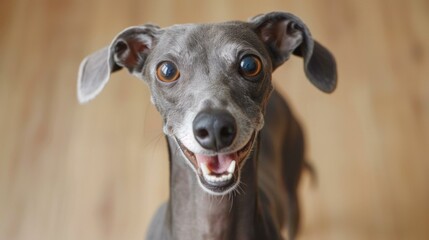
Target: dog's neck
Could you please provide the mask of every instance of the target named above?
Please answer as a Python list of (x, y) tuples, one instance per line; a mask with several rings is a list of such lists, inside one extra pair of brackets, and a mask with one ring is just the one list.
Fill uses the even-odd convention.
[(241, 171), (241, 183), (239, 188), (236, 192), (228, 194), (224, 196), (216, 196), (206, 193), (198, 184), (195, 174), (187, 164), (175, 141), (167, 137), (170, 151), (170, 197), (168, 205), (168, 212), (171, 229), (171, 234), (174, 239), (262, 239), (258, 237), (265, 232), (262, 216), (258, 200), (258, 191), (256, 174), (257, 172), (256, 165), (257, 151), (253, 151), (246, 163)]

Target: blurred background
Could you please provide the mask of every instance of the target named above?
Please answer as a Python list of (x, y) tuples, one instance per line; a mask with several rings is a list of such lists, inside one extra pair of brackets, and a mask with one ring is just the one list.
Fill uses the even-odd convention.
[(117, 33), (128, 26), (151, 22), (163, 27), (178, 23), (244, 20), (260, 13), (276, 10), (289, 11), (301, 17), (311, 30), (314, 37), (331, 50), (338, 59), (339, 87), (331, 96), (321, 93), (307, 81), (302, 70), (302, 59), (294, 58), (274, 73), (275, 85), (289, 101), (305, 128), (308, 148), (307, 155), (317, 169), (319, 184), (313, 187), (308, 174), (304, 175), (300, 188), (303, 210), (303, 225), (300, 239), (334, 240), (389, 239), (429, 239), (429, 2), (425, 0), (378, 0), (295, 0), (269, 1), (191, 0), (184, 1), (162, 0), (151, 1), (141, 0), (0, 0), (0, 240), (143, 239), (152, 215), (160, 204), (168, 198), (168, 163), (160, 117), (149, 101), (147, 86), (123, 71), (114, 74), (103, 92), (88, 105), (78, 105), (76, 98), (76, 79), (80, 61), (87, 55), (107, 45)]

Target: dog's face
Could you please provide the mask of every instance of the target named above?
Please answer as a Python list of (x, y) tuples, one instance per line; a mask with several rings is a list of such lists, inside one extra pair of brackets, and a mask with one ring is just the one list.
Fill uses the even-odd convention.
[(124, 67), (137, 77), (144, 80), (150, 87), (152, 101), (164, 119), (164, 133), (175, 140), (183, 154), (184, 158), (196, 175), (201, 187), (211, 194), (224, 194), (234, 189), (240, 181), (240, 172), (254, 145), (257, 134), (263, 126), (263, 116), (266, 103), (272, 89), (271, 72), (289, 58), (291, 52), (304, 57), (305, 70), (310, 80), (318, 87), (328, 93), (335, 88), (335, 69), (324, 68), (335, 68), (335, 63), (329, 52), (318, 44), (315, 45), (305, 25), (293, 15), (284, 13), (272, 13), (255, 17), (249, 22), (229, 22), (217, 24), (190, 25), (177, 25), (162, 29), (152, 25), (128, 28), (116, 37), (110, 47), (93, 54), (82, 63), (79, 76), (78, 95), (82, 103), (89, 100), (99, 93), (109, 77), (109, 73)]
[(255, 136), (263, 125), (263, 118), (264, 106), (272, 89), (271, 80), (272, 64), (268, 53), (256, 34), (245, 23), (235, 22), (230, 23), (203, 25), (179, 25), (164, 29), (158, 38), (157, 45), (147, 59), (141, 78), (146, 80), (151, 90), (153, 102), (161, 114), (164, 120), (164, 132), (176, 140), (189, 164), (197, 175), (199, 182), (203, 188), (213, 194), (224, 193), (234, 188), (239, 182), (240, 170), (249, 154), (255, 141)]

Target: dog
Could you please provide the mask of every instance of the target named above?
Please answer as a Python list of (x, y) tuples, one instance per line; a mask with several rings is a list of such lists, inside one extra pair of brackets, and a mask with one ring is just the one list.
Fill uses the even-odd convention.
[(271, 76), (273, 72), (293, 55), (303, 58), (305, 73), (310, 82), (323, 92), (330, 93), (336, 88), (337, 80), (336, 62), (332, 54), (324, 47), (313, 39), (307, 26), (294, 14), (283, 12), (273, 12), (252, 17), (249, 21), (234, 21), (211, 24), (194, 24), (176, 25), (164, 28), (149, 24), (127, 28), (118, 34), (109, 45), (84, 59), (80, 65), (77, 94), (79, 102), (85, 103), (97, 96), (108, 81), (111, 73), (124, 68), (147, 84), (150, 89), (151, 100), (163, 119), (163, 129), (168, 145), (170, 169), (170, 199), (158, 209), (147, 234), (147, 239), (283, 239), (282, 230), (286, 225), (289, 239), (295, 239), (299, 229), (299, 207), (297, 188), (302, 171), (306, 164), (304, 154), (304, 139), (302, 130), (286, 102), (273, 87)]

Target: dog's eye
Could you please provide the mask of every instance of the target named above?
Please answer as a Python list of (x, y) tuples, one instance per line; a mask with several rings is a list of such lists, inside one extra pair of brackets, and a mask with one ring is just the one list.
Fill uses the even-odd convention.
[(240, 73), (246, 78), (249, 79), (256, 77), (260, 74), (262, 69), (262, 65), (261, 61), (257, 56), (253, 55), (247, 55), (242, 58), (240, 62), (239, 69)]
[(175, 81), (180, 77), (180, 73), (176, 66), (173, 62), (168, 61), (164, 61), (159, 64), (156, 72), (158, 79), (164, 82), (171, 82)]

